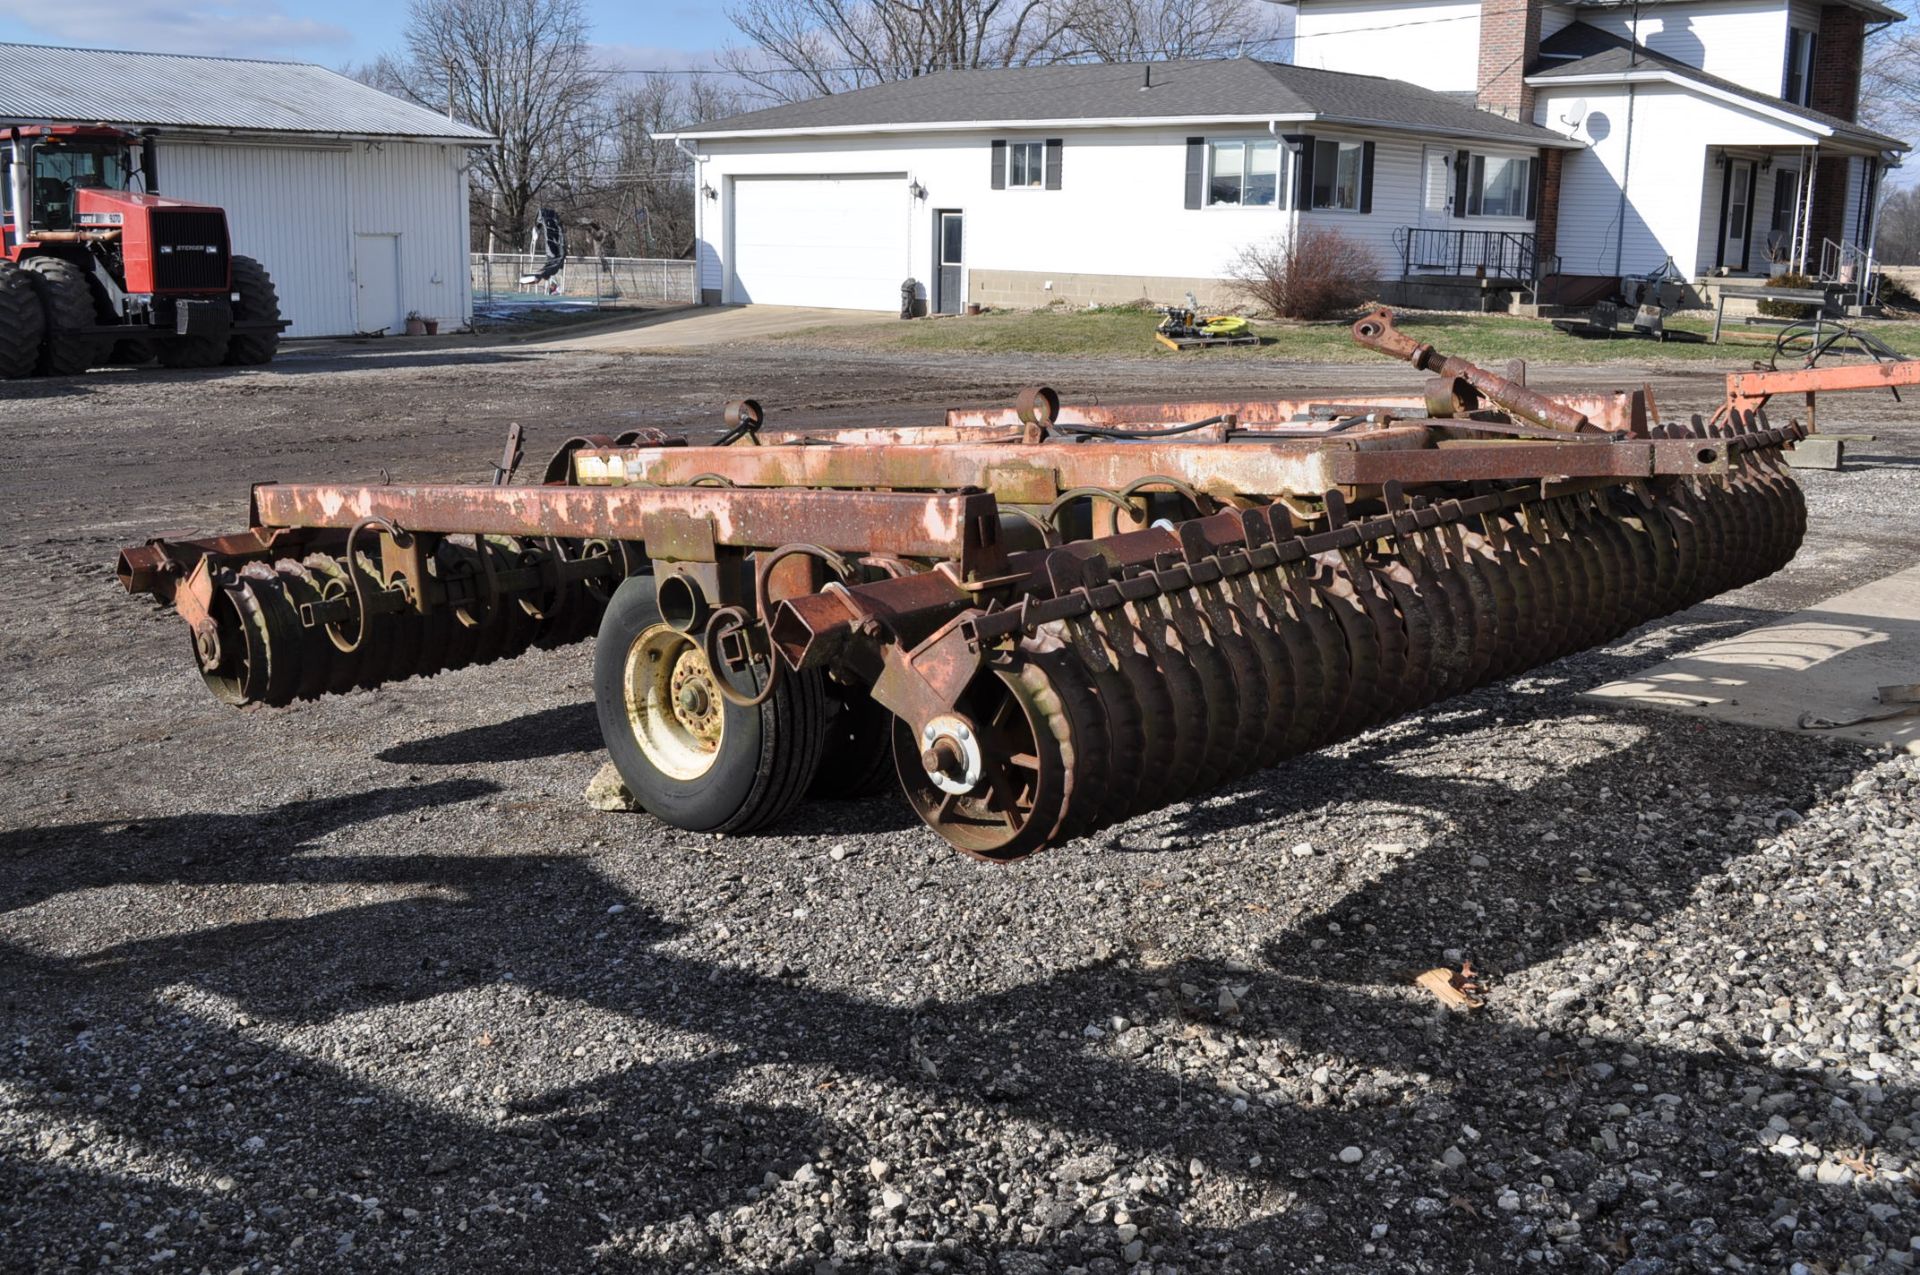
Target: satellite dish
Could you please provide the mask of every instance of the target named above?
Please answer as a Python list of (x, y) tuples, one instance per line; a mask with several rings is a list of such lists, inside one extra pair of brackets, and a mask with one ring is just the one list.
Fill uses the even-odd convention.
[(1573, 129), (1577, 130), (1583, 122), (1589, 110), (1587, 99), (1582, 97), (1574, 99), (1568, 103), (1559, 118), (1562, 123)]

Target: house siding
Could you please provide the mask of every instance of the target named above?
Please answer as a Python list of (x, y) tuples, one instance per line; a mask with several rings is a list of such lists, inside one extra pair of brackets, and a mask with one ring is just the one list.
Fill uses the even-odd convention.
[[(1699, 3), (1649, 5), (1637, 10), (1627, 6), (1583, 8), (1578, 15), (1582, 21), (1619, 36), (1637, 40), (1650, 49), (1749, 88), (1776, 96), (1782, 91), (1789, 9), (1787, 0), (1703, 0)], [(1794, 2), (1796, 12), (1803, 7), (1813, 10), (1812, 29), (1818, 28), (1818, 8)]]
[(1481, 0), (1312, 0), (1298, 6), (1292, 62), (1298, 65), (1368, 75), (1399, 74), (1398, 68), (1418, 68), (1408, 80), (1439, 92), (1473, 92), (1476, 88), (1481, 32)]
[[(1367, 245), (1378, 259), (1383, 278), (1397, 278), (1401, 265), (1395, 230), (1421, 224), (1423, 142), (1402, 136), (1353, 130), (1315, 129), (1316, 139), (1375, 142), (1372, 212), (1293, 212), (1284, 208), (1185, 208), (1187, 137), (1268, 139), (1267, 129), (1077, 129), (1064, 134), (1060, 190), (991, 189), (991, 142), (1044, 139), (1040, 131), (1007, 130), (839, 140), (752, 139), (707, 141), (701, 179), (720, 193), (704, 207), (701, 248), (702, 286), (737, 301), (727, 237), (737, 182), (763, 176), (901, 174), (880, 197), (896, 201), (906, 232), (898, 273), (925, 286), (933, 274), (934, 214), (955, 209), (965, 215), (966, 298), (989, 303), (1099, 302), (1148, 296), (1175, 302), (1197, 281), (1221, 281), (1248, 245), (1277, 242), (1301, 223), (1335, 228)], [(1528, 219), (1475, 217), (1438, 223), (1462, 229), (1532, 229)], [(1535, 149), (1434, 138), (1429, 145), (1493, 154), (1536, 155)], [(1217, 286), (1201, 298), (1216, 304), (1226, 298)], [(926, 189), (924, 199), (910, 194), (914, 183)], [(1283, 201), (1291, 173), (1282, 172)]]
[[(1566, 272), (1577, 274), (1633, 274), (1654, 271), (1671, 255), (1675, 268), (1689, 279), (1714, 266), (1714, 241), (1706, 229), (1709, 202), (1717, 215), (1719, 169), (1709, 167), (1709, 147), (1795, 146), (1805, 137), (1752, 113), (1696, 96), (1679, 86), (1657, 85), (1611, 88), (1590, 85), (1542, 89), (1535, 121), (1589, 144), (1586, 150), (1569, 153), (1563, 165), (1557, 246)], [(1755, 233), (1764, 243), (1764, 222), (1771, 198), (1771, 174), (1762, 174)], [(1585, 99), (1587, 109), (1576, 127), (1571, 104), (1577, 96)], [(1623, 180), (1631, 197), (1622, 200)]]

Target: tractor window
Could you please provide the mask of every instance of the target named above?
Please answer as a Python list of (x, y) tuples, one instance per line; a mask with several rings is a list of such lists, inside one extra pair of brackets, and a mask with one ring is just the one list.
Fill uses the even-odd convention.
[(125, 154), (123, 150), (41, 145), (34, 152), (33, 196), (40, 223), (49, 229), (71, 229), (73, 222), (72, 191), (85, 188), (126, 189), (128, 177)]

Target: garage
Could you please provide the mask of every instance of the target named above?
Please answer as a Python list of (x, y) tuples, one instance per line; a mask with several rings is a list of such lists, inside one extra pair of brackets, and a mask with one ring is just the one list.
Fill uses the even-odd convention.
[(738, 178), (733, 183), (729, 257), (734, 266), (727, 300), (737, 302), (878, 310), (897, 310), (902, 281), (910, 274), (907, 233), (909, 212), (904, 173)]

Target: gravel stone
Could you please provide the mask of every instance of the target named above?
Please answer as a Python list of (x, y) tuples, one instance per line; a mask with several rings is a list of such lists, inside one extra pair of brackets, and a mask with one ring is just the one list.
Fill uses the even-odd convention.
[[(119, 545), (165, 529), (233, 530), (252, 478), (475, 480), (512, 420), (530, 423), (529, 472), (561, 437), (651, 425), (713, 431), (724, 399), (755, 390), (780, 422), (909, 423), (1046, 380), (1073, 398), (1250, 397), (1299, 386), (1408, 393), (1418, 378), (1394, 366), (850, 354), (796, 342), (680, 354), (297, 344), (268, 369), (114, 373), (0, 385), (9, 615), (0, 691), (0, 1268), (10, 1273), (465, 1271), (1295, 1273), (1912, 1271), (1920, 1114), (1920, 759), (1817, 734), (1751, 730), (1584, 702), (1578, 692), (1905, 566), (1920, 555), (1912, 492), (1920, 426), (1885, 394), (1822, 399), (1823, 425), (1878, 435), (1841, 474), (1806, 472), (1810, 540), (1787, 572), (1627, 636), (1008, 868), (971, 863), (936, 841), (895, 798), (808, 804), (770, 835), (704, 837), (580, 800), (599, 767), (589, 643), (280, 710), (233, 712), (212, 701), (191, 668), (179, 620), (121, 596), (110, 570)], [(1570, 372), (1539, 366), (1533, 385), (1652, 384), (1665, 417), (1713, 408), (1714, 378), (1627, 365)], [(1484, 1009), (1449, 1015), (1410, 984), (1420, 970), (1469, 961), (1488, 983)]]

